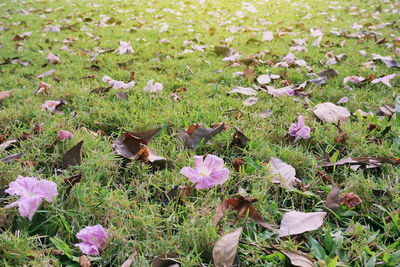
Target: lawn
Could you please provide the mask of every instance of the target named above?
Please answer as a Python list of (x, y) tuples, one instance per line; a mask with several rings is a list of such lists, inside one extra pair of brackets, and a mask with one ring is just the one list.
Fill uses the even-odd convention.
[[(2, 0), (0, 6), (0, 266), (112, 266), (162, 266), (232, 266), (233, 257), (244, 266), (400, 266), (400, 261), (400, 64), (399, 3), (392, 1), (364, 0), (343, 1), (308, 0), (210, 1), (156, 1)], [(9, 189), (19, 176), (35, 178), (58, 188), (48, 198), (31, 192), (13, 193)], [(99, 253), (88, 253), (75, 245), (83, 241), (76, 236), (84, 227), (100, 225), (106, 230), (105, 244), (93, 243)], [(31, 217), (21, 211), (23, 203), (32, 205)], [(159, 263), (166, 253), (173, 260), (168, 263)], [(225, 253), (216, 253), (220, 244), (226, 249)]]

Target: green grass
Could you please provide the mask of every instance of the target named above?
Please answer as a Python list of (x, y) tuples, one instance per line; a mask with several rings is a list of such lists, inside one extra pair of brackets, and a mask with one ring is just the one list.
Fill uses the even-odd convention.
[[(9, 141), (32, 131), (34, 122), (43, 123), (41, 134), (19, 142), (7, 151), (0, 151), (0, 158), (21, 151), (24, 155), (20, 162), (0, 163), (0, 189), (5, 188), (20, 175), (52, 180), (57, 183), (59, 194), (55, 202), (42, 204), (31, 222), (19, 216), (17, 209), (4, 209), (7, 199), (0, 207), (0, 266), (80, 265), (76, 261), (82, 254), (77, 246), (76, 232), (88, 225), (101, 224), (113, 233), (100, 257), (91, 258), (94, 265), (120, 266), (133, 252), (138, 251), (132, 266), (148, 266), (156, 256), (166, 253), (177, 254), (183, 266), (212, 265), (212, 248), (217, 239), (235, 227), (245, 226), (238, 252), (243, 266), (283, 266), (290, 262), (278, 252), (265, 250), (273, 244), (282, 250), (297, 249), (307, 253), (317, 260), (327, 260), (315, 252), (316, 246), (309, 238), (314, 238), (329, 255), (329, 246), (323, 238), (331, 234), (339, 240), (340, 246), (329, 258), (339, 255), (338, 266), (365, 266), (372, 256), (383, 266), (393, 266), (400, 249), (400, 221), (394, 217), (392, 223), (386, 223), (384, 218), (400, 207), (399, 165), (384, 165), (380, 169), (353, 171), (347, 166), (336, 167), (330, 174), (342, 192), (354, 192), (363, 200), (362, 204), (350, 210), (342, 206), (336, 215), (329, 214), (321, 228), (295, 238), (279, 240), (277, 236), (246, 217), (231, 225), (235, 215), (231, 212), (215, 227), (212, 222), (219, 202), (236, 194), (239, 186), (243, 187), (251, 198), (258, 198), (255, 206), (265, 218), (266, 222), (278, 227), (283, 214), (288, 210), (308, 212), (324, 210), (324, 202), (331, 188), (317, 176), (323, 153), (338, 154), (338, 158), (368, 156), (400, 157), (399, 146), (400, 128), (391, 121), (385, 123), (393, 127), (385, 136), (371, 135), (382, 139), (382, 144), (367, 141), (369, 121), (352, 116), (350, 122), (340, 126), (348, 135), (346, 144), (336, 144), (333, 139), (339, 135), (335, 125), (321, 123), (312, 112), (313, 105), (329, 101), (335, 103), (344, 95), (350, 99), (344, 106), (352, 113), (359, 109), (377, 111), (380, 106), (394, 103), (395, 96), (399, 95), (399, 76), (392, 80), (392, 88), (379, 84), (367, 84), (349, 91), (342, 85), (343, 77), (354, 75), (360, 76), (398, 74), (398, 70), (376, 62), (376, 70), (361, 70), (361, 64), (371, 59), (371, 53), (394, 57), (394, 48), (376, 45), (373, 38), (360, 43), (354, 38), (338, 37), (328, 32), (347, 28), (351, 34), (353, 22), (365, 25), (363, 29), (392, 21), (392, 26), (376, 29), (390, 44), (398, 32), (398, 14), (382, 11), (379, 22), (370, 16), (350, 15), (349, 6), (355, 6), (371, 15), (380, 7), (387, 10), (392, 4), (376, 0), (360, 1), (302, 1), (298, 7), (285, 1), (250, 1), (258, 10), (257, 15), (245, 10), (246, 17), (238, 18), (235, 13), (242, 9), (242, 1), (76, 1), (27, 1), (23, 4), (5, 0), (0, 8), (0, 23), (6, 30), (0, 32), (0, 63), (12, 56), (29, 62), (28, 68), (17, 64), (0, 65), (0, 91), (11, 90), (12, 96), (0, 103), (0, 133)], [(265, 58), (277, 63), (288, 53), (293, 39), (308, 38), (308, 51), (295, 54), (305, 60), (315, 73), (325, 69), (318, 61), (326, 61), (325, 54), (333, 49), (335, 55), (346, 53), (348, 58), (334, 67), (340, 76), (313, 90), (309, 99), (311, 107), (307, 108), (302, 97), (296, 103), (291, 97), (275, 98), (264, 92), (258, 92), (259, 103), (249, 107), (243, 107), (244, 96), (225, 94), (237, 86), (251, 87), (251, 82), (238, 77), (233, 78), (233, 73), (244, 70), (246, 66), (231, 67), (213, 52), (212, 48), (233, 35), (231, 46), (240, 52), (243, 59), (267, 50)], [(192, 156), (208, 153), (223, 158), (232, 174), (221, 190), (217, 188), (193, 192), (184, 205), (171, 202), (163, 203), (160, 196), (177, 186), (191, 184), (180, 172), (182, 167), (194, 165)], [(155, 171), (142, 162), (126, 162), (112, 151), (112, 143), (122, 132), (134, 130), (146, 130), (155, 127), (163, 128), (148, 146), (174, 163), (174, 168)], [(198, 150), (179, 150), (176, 140), (178, 130), (195, 123), (211, 124), (225, 122), (229, 127)], [(271, 157), (276, 157), (293, 166), (304, 184), (313, 183), (307, 192), (285, 190), (272, 184), (270, 171), (264, 165)], [(127, 81), (134, 70), (136, 86), (128, 91), (128, 100), (117, 100), (115, 88), (103, 95), (91, 94), (90, 90), (107, 85), (101, 80), (105, 74), (116, 80)], [(270, 72), (298, 84), (309, 79), (306, 68), (277, 68), (259, 63), (255, 68), (256, 76)], [(286, 144), (285, 135), (290, 125), (301, 114), (306, 116), (306, 124), (312, 128), (311, 138), (292, 145)], [(82, 164), (61, 173), (56, 172), (66, 151), (81, 140), (84, 140)], [(95, 61), (90, 61), (89, 50), (118, 48), (120, 41), (130, 41), (135, 52), (129, 55), (106, 53), (98, 55)], [(236, 125), (252, 140), (244, 149), (228, 148)], [(67, 101), (62, 113), (53, 115), (40, 109), (44, 102), (61, 98)], [(313, 47), (309, 28), (320, 27), (325, 34), (321, 48)], [(57, 144), (51, 152), (47, 148), (57, 137), (60, 128), (73, 132), (74, 138)], [(163, 83), (164, 91), (152, 95), (141, 90), (150, 79)], [(249, 42), (250, 38), (261, 40), (263, 31), (290, 32), (269, 42)], [(74, 185), (69, 195), (64, 194), (68, 186), (62, 180), (76, 173), (82, 173), (82, 181)], [(182, 45), (190, 39), (197, 45), (209, 45), (205, 52), (182, 53), (189, 48)], [(235, 173), (231, 161), (242, 156), (252, 167)], [(49, 51), (60, 56), (61, 64), (44, 66)], [(47, 94), (33, 95), (41, 80), (52, 85)], [(180, 102), (174, 102), (171, 95), (179, 87), (187, 87), (189, 91), (180, 93)], [(117, 25), (99, 26), (102, 14), (115, 20)], [(61, 51), (64, 38), (77, 38), (69, 47), (73, 52)], [(12, 41), (15, 35), (25, 32), (33, 32), (26, 41)], [(62, 25), (60, 33), (43, 32), (44, 26)], [(257, 114), (272, 107), (272, 116), (261, 120)], [(53, 68), (57, 69), (54, 75), (41, 79), (36, 76)], [(246, 111), (239, 119), (227, 111), (236, 108)], [(95, 137), (83, 129), (102, 131), (107, 135)], [(34, 167), (25, 167), (21, 161), (38, 161)], [(162, 22), (170, 24), (168, 31), (159, 33)], [(22, 52), (17, 50), (16, 42), (24, 43)], [(63, 250), (63, 255), (53, 255), (51, 250)], [(230, 33), (230, 27), (241, 27), (237, 33)], [(101, 38), (97, 40), (87, 36), (86, 31)], [(365, 59), (359, 52), (362, 48), (369, 54)], [(345, 232), (350, 225), (355, 227), (354, 233)], [(159, 43), (162, 38), (170, 39), (170, 44)], [(81, 79), (89, 75), (96, 75), (96, 79)], [(279, 89), (281, 80), (275, 80), (274, 85)], [(313, 15), (311, 19), (301, 19), (309, 13)], [(338, 21), (327, 20), (333, 14)], [(186, 68), (187, 64), (193, 71), (193, 76)], [(147, 13), (148, 8), (155, 9), (154, 13)], [(229, 19), (231, 24), (220, 25)], [(209, 34), (213, 26), (216, 34)], [(346, 46), (338, 46), (345, 39)], [(328, 8), (340, 5), (341, 9)], [(30, 13), (24, 16), (22, 9)]]

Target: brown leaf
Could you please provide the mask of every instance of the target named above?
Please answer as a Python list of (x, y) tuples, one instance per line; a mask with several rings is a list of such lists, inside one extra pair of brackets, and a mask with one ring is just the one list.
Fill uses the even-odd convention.
[(247, 98), (247, 99), (243, 101), (243, 105), (246, 106), (250, 106), (254, 105), (258, 102), (258, 98), (256, 97), (251, 97)]
[(324, 102), (326, 103), (317, 104), (314, 109), (314, 114), (320, 119), (325, 122), (329, 122), (338, 123), (341, 121), (347, 122), (351, 114), (350, 113), (345, 107), (341, 107), (329, 102)]
[(22, 161), (21, 164), (22, 165), (26, 167), (31, 168), (38, 164), (38, 162), (36, 161), (31, 161), (27, 160), (29, 161)]
[(9, 91), (3, 91), (5, 92), (0, 92), (0, 103), (4, 100), (8, 98), (9, 96), (10, 98), (11, 92)]
[(40, 82), (40, 83), (37, 89), (35, 90), (34, 95), (37, 95), (42, 93), (46, 93), (47, 91), (51, 86), (48, 84), (44, 82)]
[(103, 94), (107, 93), (112, 87), (113, 86), (108, 86), (110, 87), (99, 87), (94, 89), (90, 91), (90, 93)]
[(243, 163), (245, 163), (243, 158), (235, 158), (232, 162), (232, 164), (236, 171), (240, 171), (241, 166), (245, 164)]
[(229, 47), (223, 46), (215, 46), (214, 49), (214, 51), (218, 56), (227, 57), (231, 56), (231, 49)]
[(236, 199), (227, 199), (221, 202), (216, 211), (216, 216), (214, 220), (214, 224), (217, 225), (219, 221), (231, 207), (237, 211), (238, 211), (237, 219), (239, 219), (248, 212), (249, 217), (264, 227), (272, 231), (275, 231), (271, 226), (265, 223), (261, 215), (252, 205), (258, 199), (249, 199), (241, 195), (237, 195)]
[(119, 100), (128, 99), (128, 95), (127, 92), (123, 91), (118, 91), (116, 94), (116, 98)]
[(134, 251), (131, 255), (121, 266), (122, 267), (129, 267), (131, 266), (134, 259), (137, 254), (137, 251)]
[(307, 254), (304, 253), (299, 251), (291, 251), (289, 252), (281, 251), (283, 254), (287, 256), (290, 260), (292, 265), (296, 266), (305, 267), (312, 267), (316, 266), (314, 264), (315, 260)]
[(255, 73), (253, 68), (248, 68), (250, 67), (246, 68), (243, 72), (243, 78), (249, 80), (253, 80), (255, 77)]
[(211, 128), (206, 128), (202, 126), (202, 127), (194, 129), (192, 133), (190, 135), (185, 131), (181, 129), (178, 132), (178, 140), (182, 142), (187, 148), (191, 148), (192, 149), (197, 148), (201, 143), (203, 139), (204, 144), (205, 144), (213, 137), (220, 132), (225, 129), (225, 124), (223, 123), (215, 129)]
[(215, 267), (232, 267), (236, 257), (238, 245), (241, 233), (244, 228), (240, 227), (226, 234), (219, 239), (215, 244), (213, 250), (213, 262)]
[(242, 131), (242, 130), (237, 127), (235, 127), (236, 132), (233, 134), (233, 138), (229, 146), (231, 147), (236, 146), (242, 147), (246, 146), (246, 145), (250, 140), (249, 138), (245, 136), (245, 135)]
[(354, 170), (358, 170), (358, 167), (362, 166), (366, 168), (376, 168), (380, 167), (384, 164), (397, 164), (399, 163), (395, 160), (391, 158), (381, 157), (363, 157), (353, 158), (349, 157), (340, 160), (336, 162), (324, 161), (321, 164), (322, 167), (328, 167), (339, 166), (348, 164), (351, 165)]
[(151, 266), (154, 267), (178, 267), (180, 266), (180, 262), (175, 258), (177, 258), (175, 255), (171, 254), (164, 254), (157, 257), (152, 261)]
[(339, 190), (336, 184), (334, 187), (328, 195), (326, 201), (326, 207), (336, 212), (338, 209), (340, 203), (339, 194)]
[(81, 267), (91, 267), (91, 264), (90, 260), (87, 256), (83, 255), (79, 258), (79, 263)]
[(0, 161), (4, 163), (4, 164), (8, 163), (12, 161), (19, 160), (22, 156), (25, 153), (16, 153), (18, 154), (13, 154), (0, 159)]
[(164, 168), (167, 167), (168, 163), (168, 161), (163, 157), (159, 156), (151, 149), (145, 145), (144, 144), (140, 144), (141, 149), (139, 150), (134, 159), (135, 160), (139, 160), (143, 161), (147, 163), (147, 162), (151, 163), (154, 167), (160, 168)]
[(354, 194), (356, 193), (350, 192), (351, 193), (344, 192), (341, 198), (340, 199), (340, 203), (346, 206), (350, 209), (351, 208), (353, 208), (358, 205), (362, 202), (358, 195)]
[(75, 184), (80, 182), (82, 177), (82, 174), (78, 174), (74, 175), (64, 179), (64, 183), (67, 184), (67, 187), (65, 191), (65, 196), (68, 196), (70, 191)]
[(141, 144), (147, 145), (152, 139), (162, 128), (155, 128), (144, 132), (127, 132), (119, 137), (115, 140), (112, 146), (115, 152), (119, 155), (127, 159), (135, 159), (137, 155), (141, 148)]
[(295, 211), (289, 211), (291, 212), (286, 212), (283, 216), (280, 227), (279, 236), (280, 237), (302, 233), (315, 230), (321, 226), (326, 215), (326, 212), (314, 212), (306, 213)]
[(81, 165), (82, 149), (83, 141), (80, 141), (80, 142), (70, 149), (65, 155), (62, 160), (62, 166), (65, 170), (66, 169), (71, 166), (77, 166)]

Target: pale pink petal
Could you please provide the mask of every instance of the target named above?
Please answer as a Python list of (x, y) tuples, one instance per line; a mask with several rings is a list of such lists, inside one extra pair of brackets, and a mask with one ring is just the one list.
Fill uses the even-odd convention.
[(61, 139), (69, 139), (73, 138), (73, 134), (71, 132), (64, 130), (60, 130), (57, 135), (58, 135), (58, 138)]
[(18, 200), (19, 212), (21, 216), (26, 217), (31, 221), (35, 213), (39, 207), (42, 202), (42, 197), (40, 196), (31, 196), (33, 197), (21, 198), (22, 199)]
[(224, 168), (224, 163), (223, 159), (217, 157), (213, 155), (207, 155), (204, 161), (204, 163), (211, 171), (218, 170)]
[(90, 255), (98, 255), (99, 253), (98, 247), (94, 244), (90, 244), (85, 242), (83, 242), (75, 244), (75, 246), (80, 248), (83, 254)]
[(99, 253), (99, 248), (104, 249), (106, 245), (106, 239), (108, 238), (108, 234), (105, 230), (101, 225), (96, 225), (94, 226), (88, 226), (81, 230), (77, 233), (76, 237), (81, 240), (83, 241), (83, 242), (76, 244), (75, 245), (75, 246), (80, 247), (81, 251), (85, 254), (90, 255), (98, 255)]
[(179, 172), (182, 174), (188, 178), (188, 179), (194, 183), (197, 183), (202, 180), (203, 176), (198, 173), (197, 171), (190, 167), (185, 167)]
[(229, 177), (229, 173), (230, 173), (228, 168), (224, 168), (219, 170), (214, 170), (210, 175), (210, 176), (215, 184), (223, 184)]

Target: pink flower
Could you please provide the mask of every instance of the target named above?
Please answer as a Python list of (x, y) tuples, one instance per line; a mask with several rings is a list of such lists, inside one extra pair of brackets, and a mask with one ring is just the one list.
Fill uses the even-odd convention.
[(57, 188), (57, 184), (51, 181), (45, 180), (38, 180), (33, 177), (26, 177), (18, 176), (17, 180), (10, 183), (9, 188), (5, 192), (11, 195), (16, 195), (21, 197), (20, 199), (6, 206), (8, 208), (18, 206), (20, 215), (26, 217), (31, 221), (36, 211), (44, 199), (49, 202), (58, 195)]
[(163, 90), (163, 85), (160, 83), (155, 83), (153, 86), (153, 82), (154, 80), (152, 79), (147, 82), (147, 86), (144, 87), (143, 90), (149, 92), (155, 92)]
[(57, 56), (50, 52), (47, 57), (47, 61), (48, 60), (50, 61), (50, 63), (55, 64), (61, 63), (60, 62), (60, 60)]
[(105, 82), (112, 86), (116, 89), (127, 89), (133, 87), (135, 85), (135, 81), (131, 81), (127, 83), (124, 83), (124, 82), (111, 79), (109, 76), (105, 76), (101, 79)]
[(391, 87), (390, 80), (394, 78), (397, 75), (395, 74), (390, 74), (392, 75), (388, 75), (380, 78), (377, 78), (371, 81), (372, 84), (375, 84), (380, 82), (388, 86), (389, 87)]
[(223, 184), (229, 177), (229, 169), (224, 167), (224, 160), (213, 155), (208, 155), (203, 162), (203, 156), (194, 156), (195, 162), (195, 169), (188, 167), (183, 167), (180, 173), (187, 177), (191, 181), (196, 184), (196, 189), (202, 189), (211, 188), (219, 184)]
[(77, 233), (76, 237), (81, 240), (83, 241), (74, 245), (80, 248), (83, 254), (90, 255), (98, 255), (99, 253), (99, 249), (104, 249), (106, 245), (106, 239), (108, 238), (108, 234), (103, 227), (100, 224), (93, 226), (88, 226), (81, 230)]
[(117, 53), (121, 55), (124, 54), (129, 54), (134, 52), (134, 51), (131, 45), (130, 46), (130, 42), (120, 41), (120, 47), (114, 52), (119, 52)]
[(310, 138), (310, 129), (309, 127), (305, 125), (305, 122), (302, 115), (301, 114), (298, 118), (297, 123), (293, 123), (290, 127), (288, 132), (289, 134), (290, 135), (296, 137), (295, 141), (296, 141), (300, 138), (306, 139)]
[(42, 106), (42, 110), (45, 111), (47, 110), (53, 113), (54, 113), (57, 106), (62, 102), (59, 101), (49, 100), (45, 102)]
[(73, 134), (71, 132), (64, 130), (60, 130), (58, 133), (58, 138), (62, 140), (64, 140), (73, 138)]
[(263, 32), (262, 41), (262, 42), (267, 41), (272, 41), (273, 39), (273, 32), (271, 31), (266, 31), (268, 32)]

